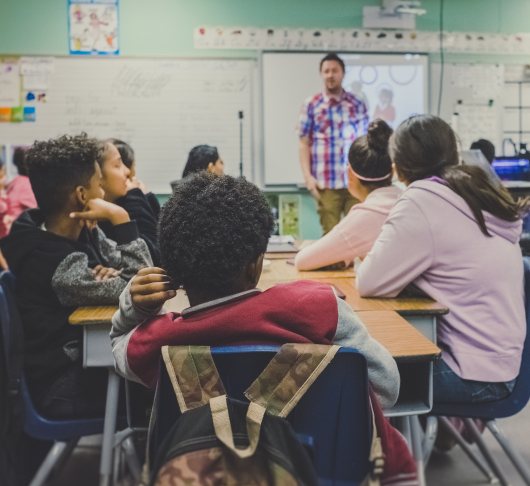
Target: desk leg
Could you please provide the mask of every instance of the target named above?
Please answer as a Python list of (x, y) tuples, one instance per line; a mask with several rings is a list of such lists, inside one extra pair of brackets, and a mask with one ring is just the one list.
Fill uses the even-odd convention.
[(101, 455), (100, 470), (100, 486), (111, 486), (113, 457), (114, 441), (114, 436), (116, 428), (117, 412), (118, 408), (119, 386), (119, 377), (113, 368), (108, 368), (109, 373), (106, 402), (104, 429)]
[(426, 486), (425, 472), (424, 455), (422, 445), (422, 432), (420, 423), (417, 415), (413, 415), (409, 417), (410, 421), (412, 444), (412, 450), (413, 454), (416, 464), (417, 468), (418, 480), (420, 486)]

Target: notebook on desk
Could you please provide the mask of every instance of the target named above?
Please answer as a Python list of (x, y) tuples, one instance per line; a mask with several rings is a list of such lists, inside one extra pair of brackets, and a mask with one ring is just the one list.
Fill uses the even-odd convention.
[(267, 253), (297, 253), (298, 251), (295, 247), (295, 242), (294, 237), (290, 236), (291, 235), (281, 236), (274, 235), (270, 237), (267, 248)]

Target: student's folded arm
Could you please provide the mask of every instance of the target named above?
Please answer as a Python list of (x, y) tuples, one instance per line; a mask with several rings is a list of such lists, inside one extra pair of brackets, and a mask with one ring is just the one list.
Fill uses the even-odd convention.
[(351, 262), (356, 256), (345, 238), (339, 228), (335, 227), (326, 235), (302, 250), (298, 252), (295, 258), (295, 265), (298, 270), (303, 271), (316, 269), (342, 261)]
[(114, 315), (112, 319), (112, 326), (110, 334), (113, 355), (115, 359), (115, 363), (116, 371), (125, 378), (144, 384), (129, 367), (127, 360), (127, 349), (130, 338), (136, 327), (148, 318), (156, 315), (165, 313), (163, 306), (158, 309), (148, 311), (138, 308), (133, 305), (130, 293), (131, 282), (129, 282), (121, 294), (119, 300), (119, 308)]
[(383, 227), (380, 235), (358, 270), (356, 274), (356, 284), (361, 296), (396, 297), (405, 287), (428, 269), (432, 264), (435, 250), (429, 222), (419, 207), (408, 198), (402, 198), (396, 203)]
[(103, 232), (98, 228), (97, 234), (99, 247), (103, 257), (108, 262), (111, 267), (121, 270), (121, 277), (128, 282), (141, 268), (148, 267), (153, 265), (149, 250), (144, 240), (139, 237), (136, 223), (133, 220), (113, 227), (112, 238), (107, 238)]
[(368, 375), (370, 383), (383, 409), (389, 409), (394, 405), (398, 397), (400, 385), (400, 377), (396, 363), (386, 348), (370, 336), (364, 324), (347, 303), (337, 297), (338, 313), (338, 319), (337, 328), (333, 343), (344, 347), (355, 348), (366, 357), (368, 368)]
[(68, 255), (58, 266), (52, 278), (52, 287), (60, 302), (64, 306), (114, 305), (118, 302), (119, 296), (127, 284), (127, 280), (122, 277), (115, 277), (105, 281), (96, 281), (96, 277), (92, 270), (88, 264), (88, 258), (86, 254), (82, 252), (73, 252)]
[(70, 253), (58, 266), (52, 278), (52, 286), (62, 305), (67, 306), (100, 305), (112, 305), (117, 303), (120, 295), (130, 279), (137, 273), (140, 268), (152, 266), (148, 249), (144, 241), (138, 238), (138, 233), (135, 224), (125, 223), (115, 227), (117, 240), (115, 245), (108, 241), (98, 228), (99, 248), (105, 260), (120, 264), (111, 266), (121, 271), (120, 276), (104, 281), (97, 281), (95, 276), (88, 264), (88, 258), (86, 254), (81, 252)]

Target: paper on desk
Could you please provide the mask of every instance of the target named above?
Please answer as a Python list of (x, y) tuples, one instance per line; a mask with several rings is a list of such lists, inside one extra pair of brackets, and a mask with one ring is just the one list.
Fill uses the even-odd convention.
[(293, 236), (291, 235), (280, 235), (282, 236), (276, 235), (272, 235), (269, 240), (269, 244), (294, 244), (295, 240)]

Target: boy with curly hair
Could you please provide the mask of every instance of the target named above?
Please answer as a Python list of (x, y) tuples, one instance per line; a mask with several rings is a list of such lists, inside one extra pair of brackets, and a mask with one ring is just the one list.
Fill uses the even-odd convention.
[[(78, 306), (116, 304), (129, 279), (141, 268), (152, 265), (146, 243), (139, 238), (136, 223), (131, 221), (125, 209), (103, 200), (100, 169), (96, 161), (98, 148), (97, 142), (84, 134), (79, 136), (65, 136), (45, 142), (37, 142), (28, 150), (26, 159), (31, 185), (39, 207), (23, 212), (13, 224), (10, 234), (0, 242), (1, 248), (12, 272), (16, 276), (15, 293), (24, 329), (25, 347), (25, 371), (29, 389), (38, 408), (48, 417), (73, 417), (102, 415), (104, 411), (107, 381), (105, 369), (82, 368), (82, 327), (69, 325), (68, 318)], [(97, 227), (97, 221), (109, 221), (113, 224), (112, 242)]]
[[(120, 310), (114, 315), (111, 336), (117, 371), (127, 378), (154, 388), (157, 382), (161, 347), (165, 345), (199, 345), (222, 346), (229, 345), (303, 343), (334, 344), (356, 348), (367, 357), (369, 378), (382, 406), (388, 408), (395, 403), (399, 389), (399, 375), (395, 362), (387, 350), (370, 336), (366, 328), (347, 303), (338, 298), (330, 285), (309, 281), (299, 281), (275, 286), (263, 292), (256, 287), (261, 275), (264, 255), (274, 225), (269, 205), (258, 187), (242, 178), (238, 179), (201, 172), (176, 188), (170, 200), (162, 209), (159, 236), (162, 268), (142, 269), (120, 296)], [(191, 306), (180, 313), (163, 313), (163, 302), (173, 297), (180, 285), (186, 290)]]

